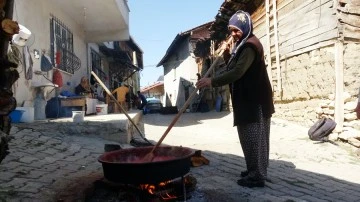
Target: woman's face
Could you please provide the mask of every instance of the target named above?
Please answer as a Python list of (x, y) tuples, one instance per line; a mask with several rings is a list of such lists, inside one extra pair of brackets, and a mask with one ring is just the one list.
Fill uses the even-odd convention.
[(81, 80), (82, 85), (88, 85), (89, 83), (88, 79), (83, 77)]
[(241, 31), (238, 29), (234, 28), (230, 28), (229, 30), (231, 34), (232, 38), (233, 36), (234, 41), (237, 41), (241, 39), (243, 34), (242, 31)]

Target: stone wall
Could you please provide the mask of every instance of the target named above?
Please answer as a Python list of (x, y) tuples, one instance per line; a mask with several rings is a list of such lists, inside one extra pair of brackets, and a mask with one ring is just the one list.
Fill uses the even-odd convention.
[(359, 55), (360, 51), (360, 43), (350, 43), (345, 45), (344, 56), (344, 89), (345, 91), (350, 93), (350, 95), (356, 99), (358, 95), (360, 86), (360, 59)]
[[(334, 114), (335, 88), (335, 83), (334, 46), (328, 46), (282, 60), (281, 66), (283, 95), (275, 95), (275, 102), (276, 112), (273, 116), (295, 122), (305, 126), (310, 127), (320, 116), (325, 115), (333, 118)], [(357, 57), (360, 51), (360, 44), (352, 43), (344, 44), (344, 91), (345, 89), (344, 98), (345, 107), (344, 122), (344, 132), (351, 128), (360, 129), (359, 125), (359, 120), (355, 120), (356, 118), (353, 109), (355, 109), (360, 85), (360, 58)]]
[(281, 62), (282, 90), (283, 90), (281, 95), (278, 94), (274, 96), (276, 107), (276, 112), (275, 117), (281, 118), (296, 122), (309, 127), (317, 118), (316, 111), (315, 113), (316, 108), (322, 101), (327, 99), (329, 94), (335, 93), (335, 78), (333, 46), (329, 46), (289, 58), (287, 58)]

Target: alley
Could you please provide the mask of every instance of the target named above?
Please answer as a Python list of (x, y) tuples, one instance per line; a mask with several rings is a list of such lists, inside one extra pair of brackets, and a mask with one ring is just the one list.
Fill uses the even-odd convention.
[[(354, 201), (360, 201), (360, 177), (357, 173), (360, 169), (359, 158), (353, 155), (347, 145), (336, 146), (328, 143), (317, 144), (307, 139), (307, 128), (302, 127), (279, 119), (273, 119), (271, 127), (271, 149), (269, 173), (269, 178), (265, 188), (244, 188), (237, 185), (236, 181), (240, 176), (240, 171), (245, 170), (245, 163), (235, 129), (232, 125), (232, 114), (227, 112), (210, 112), (206, 113), (185, 113), (173, 128), (162, 143), (177, 146), (183, 146), (202, 151), (204, 156), (210, 160), (210, 164), (191, 168), (190, 174), (196, 178), (197, 186), (192, 198), (188, 200), (193, 202), (222, 201)], [(24, 128), (19, 125), (14, 125), (11, 133), (14, 138), (10, 143), (10, 153), (0, 165), (0, 201), (57, 201), (61, 195), (64, 201), (70, 194), (72, 198), (81, 199), (86, 183), (90, 184), (94, 177), (102, 175), (102, 168), (97, 159), (103, 152), (104, 144), (112, 142), (101, 139), (94, 134), (74, 135), (64, 134), (54, 131), (38, 132), (35, 126), (28, 125)], [(175, 115), (146, 114), (143, 118), (146, 136), (149, 140), (157, 141), (161, 136)], [(71, 190), (75, 184), (84, 184), (83, 189)], [(125, 148), (130, 145), (120, 145)]]
[[(164, 140), (164, 144), (181, 146), (202, 150), (205, 157), (210, 160), (210, 164), (191, 169), (191, 173), (198, 179), (198, 189), (203, 195), (190, 201), (294, 201), (360, 201), (360, 177), (357, 173), (360, 168), (360, 158), (352, 155), (350, 146), (344, 145), (336, 146), (329, 143), (318, 144), (308, 139), (307, 132), (308, 128), (303, 127), (278, 119), (272, 119), (271, 136), (269, 178), (265, 188), (255, 188), (251, 189), (240, 187), (236, 182), (240, 177), (240, 171), (245, 170), (245, 163), (235, 127), (232, 127), (232, 114), (227, 112), (212, 112), (206, 113), (184, 114)], [(172, 118), (169, 116), (147, 115), (143, 118), (146, 125), (146, 134), (148, 138), (158, 140), (165, 131)], [(160, 127), (158, 123), (164, 123)]]

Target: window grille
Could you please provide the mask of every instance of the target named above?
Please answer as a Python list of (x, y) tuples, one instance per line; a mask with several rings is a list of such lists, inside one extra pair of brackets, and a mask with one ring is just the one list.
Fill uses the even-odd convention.
[(73, 39), (73, 35), (69, 28), (57, 18), (51, 14), (50, 23), (50, 55), (52, 64), (59, 69), (72, 74), (81, 67), (81, 62), (79, 58), (74, 54)]
[(92, 48), (91, 51), (91, 63), (92, 71), (103, 81), (107, 80), (106, 79), (106, 74), (102, 71), (102, 67), (101, 58), (99, 54), (95, 51)]

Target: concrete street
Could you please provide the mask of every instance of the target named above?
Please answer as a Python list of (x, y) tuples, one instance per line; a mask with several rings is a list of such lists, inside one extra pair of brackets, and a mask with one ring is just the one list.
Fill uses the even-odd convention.
[[(272, 119), (271, 131), (270, 166), (268, 172), (269, 178), (264, 188), (246, 188), (239, 186), (236, 182), (240, 176), (240, 172), (245, 170), (245, 163), (237, 135), (236, 128), (232, 127), (232, 114), (228, 112), (210, 112), (206, 113), (184, 113), (164, 140), (163, 144), (188, 147), (197, 150), (202, 150), (203, 155), (210, 160), (210, 164), (191, 168), (190, 174), (196, 178), (197, 186), (192, 198), (188, 200), (196, 202), (217, 201), (285, 201), (360, 201), (360, 158), (352, 153), (351, 146), (343, 144), (338, 146), (328, 143), (317, 144), (307, 138), (307, 128), (278, 119)], [(10, 143), (10, 153), (0, 165), (0, 201), (57, 201), (61, 199), (66, 202), (68, 197), (80, 201), (84, 194), (82, 190), (98, 176), (102, 176), (102, 168), (97, 159), (103, 152), (104, 144), (117, 142), (105, 140), (95, 134), (72, 135), (52, 130), (37, 129), (36, 124), (30, 125), (23, 125), (13, 125), (12, 134), (14, 138)], [(146, 114), (142, 118), (147, 139), (157, 142), (175, 115)], [(123, 149), (131, 146), (122, 144)], [(74, 186), (80, 184), (84, 186)]]

